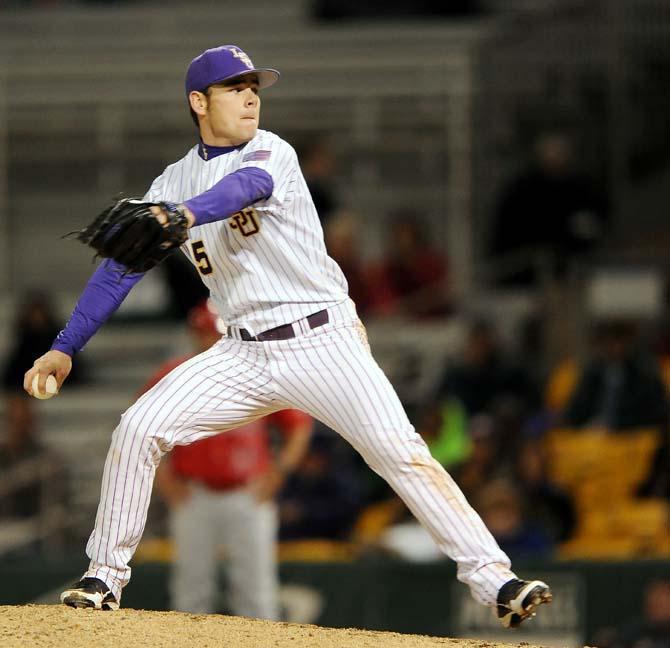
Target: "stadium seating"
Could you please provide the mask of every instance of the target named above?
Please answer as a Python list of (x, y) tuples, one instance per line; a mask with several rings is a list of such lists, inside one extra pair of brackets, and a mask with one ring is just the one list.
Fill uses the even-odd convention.
[(599, 429), (574, 430), (570, 429), (556, 429), (549, 434), (546, 444), (551, 479), (565, 488), (573, 495), (578, 513), (578, 530), (575, 538), (561, 547), (560, 556), (564, 558), (603, 558), (646, 557), (666, 555), (670, 549), (670, 537), (668, 533), (669, 511), (665, 500), (637, 497), (636, 492), (648, 473), (660, 441), (660, 430), (646, 429), (615, 433)]

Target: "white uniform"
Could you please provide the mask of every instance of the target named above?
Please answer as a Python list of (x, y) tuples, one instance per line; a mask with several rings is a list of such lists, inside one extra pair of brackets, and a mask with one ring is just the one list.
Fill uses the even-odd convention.
[[(162, 200), (180, 203), (204, 192), (226, 175), (239, 169), (252, 166), (266, 170), (274, 179), (273, 195), (230, 219), (191, 228), (184, 250), (197, 267), (223, 320), (229, 325), (246, 328), (252, 335), (301, 318), (347, 299), (347, 282), (336, 262), (327, 256), (321, 225), (299, 166), (295, 151), (288, 143), (269, 131), (258, 130), (256, 137), (241, 149), (206, 160), (200, 157), (197, 146), (190, 150), (184, 158), (169, 167), (154, 182), (145, 199), (153, 201)], [(213, 271), (209, 273), (203, 258), (200, 262), (194, 256), (203, 248)]]
[[(162, 455), (176, 444), (186, 444), (241, 425), (278, 409), (301, 409), (340, 433), (399, 495), (445, 553), (458, 563), (458, 578), (469, 585), (476, 600), (494, 606), (499, 588), (513, 577), (508, 559), (446, 471), (431, 457), (426, 445), (411, 425), (394, 390), (370, 354), (363, 327), (346, 292), (346, 282), (336, 263), (327, 256), (319, 221), (292, 147), (271, 132), (261, 131), (246, 146), (204, 161), (195, 148), (155, 180), (147, 198), (181, 202), (207, 190), (225, 175), (245, 166), (263, 167), (274, 179), (273, 196), (222, 221), (191, 228), (185, 250), (198, 268), (231, 332), (214, 346), (175, 369), (122, 415), (107, 457), (95, 527), (86, 550), (92, 562), (86, 575), (104, 580), (118, 600), (131, 575), (128, 564), (142, 536), (156, 467)], [(292, 322), (295, 338), (278, 341), (243, 341), (239, 327), (253, 335)], [(328, 323), (311, 329), (305, 317), (327, 308)]]

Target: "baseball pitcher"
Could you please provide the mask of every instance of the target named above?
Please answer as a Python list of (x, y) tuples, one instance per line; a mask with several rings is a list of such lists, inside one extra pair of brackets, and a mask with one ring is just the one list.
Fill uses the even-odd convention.
[(394, 390), (372, 356), (341, 270), (326, 252), (321, 225), (292, 147), (277, 135), (259, 128), (260, 91), (276, 82), (280, 74), (275, 69), (257, 68), (240, 48), (230, 45), (206, 50), (189, 64), (185, 82), (186, 99), (200, 136), (197, 144), (155, 179), (143, 200), (124, 199), (115, 203), (77, 235), (104, 259), (85, 287), (69, 321), (48, 352), (25, 374), (24, 388), (31, 394), (34, 375), (43, 393), (48, 375), (54, 375), (60, 389), (70, 370), (72, 358), (111, 315), (146, 271), (179, 246), (195, 265), (228, 329), (217, 344), (179, 366), (128, 409), (114, 432), (104, 470), (99, 508), (86, 551), (91, 563), (80, 581), (60, 595), (63, 604), (116, 610), (132, 571), (128, 564), (142, 536), (156, 468), (165, 451), (241, 426), (273, 412), (290, 408), (302, 410), (341, 434), (400, 496), (442, 550), (458, 564), (458, 579), (468, 585), (475, 600), (494, 608), (504, 627), (515, 627), (553, 597), (544, 582), (519, 580), (511, 570), (510, 562), (450, 476), (433, 457), (409, 421)]

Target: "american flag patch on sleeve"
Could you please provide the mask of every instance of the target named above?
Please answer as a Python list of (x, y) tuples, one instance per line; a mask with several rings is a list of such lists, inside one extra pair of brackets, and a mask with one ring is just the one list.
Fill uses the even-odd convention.
[(256, 150), (248, 153), (243, 156), (242, 162), (255, 161), (265, 161), (269, 159), (271, 154), (271, 150)]

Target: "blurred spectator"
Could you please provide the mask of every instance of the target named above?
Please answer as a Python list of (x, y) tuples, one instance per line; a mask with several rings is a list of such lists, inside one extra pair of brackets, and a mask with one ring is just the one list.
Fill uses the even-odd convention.
[(38, 514), (52, 502), (57, 501), (61, 504), (65, 503), (66, 494), (64, 489), (67, 481), (63, 466), (56, 456), (39, 441), (37, 431), (37, 422), (31, 397), (24, 393), (7, 393), (5, 400), (5, 410), (4, 441), (0, 447), (0, 472), (3, 477), (0, 501), (0, 517), (27, 518)]
[(484, 415), (478, 415), (471, 420), (469, 427), (469, 434), (471, 446), (470, 452), (466, 460), (459, 466), (453, 470), (454, 478), (468, 499), (472, 499), (476, 493), (497, 476), (505, 473), (506, 467), (500, 456), (500, 444), (496, 432), (493, 420), (489, 417)]
[(526, 510), (527, 503), (523, 496), (523, 492), (509, 480), (500, 478), (492, 481), (482, 487), (476, 495), (474, 501), (476, 510), (503, 550), (511, 559), (538, 558), (547, 557), (553, 550), (553, 544), (548, 534), (540, 525), (529, 519)]
[[(2, 383), (5, 391), (18, 391), (23, 392), (23, 380), (26, 369), (32, 366), (35, 358), (45, 353), (50, 349), (54, 339), (62, 327), (62, 323), (56, 315), (52, 302), (48, 295), (40, 292), (29, 292), (22, 299), (17, 311), (14, 325), (9, 335), (10, 345), (2, 369)], [(76, 383), (81, 377), (81, 364), (79, 361), (68, 379), (71, 384), (73, 379)]]
[(519, 487), (527, 503), (526, 508), (528, 519), (541, 526), (549, 538), (554, 544), (566, 541), (574, 534), (577, 522), (576, 512), (573, 501), (569, 494), (547, 479), (548, 469), (546, 463), (546, 456), (541, 442), (536, 440), (528, 440), (521, 448), (518, 457), (515, 473), (515, 482)]
[(484, 320), (478, 320), (470, 323), (461, 357), (448, 367), (438, 391), (440, 399), (455, 398), (462, 403), (468, 416), (474, 416), (480, 414), (496, 414), (506, 406), (524, 414), (530, 413), (538, 405), (539, 399), (536, 387), (525, 371), (511, 362), (505, 357), (498, 341), (495, 328), (491, 323)]
[(472, 442), (468, 426), (468, 420), (462, 405), (457, 399), (451, 399), (443, 402), (434, 401), (424, 408), (417, 426), (417, 431), (426, 442), (432, 455), (443, 467), (448, 468), (455, 464), (459, 464), (464, 460), (468, 458), (472, 450)]
[[(218, 547), (223, 544), (227, 558), (230, 608), (235, 615), (272, 619), (278, 619), (276, 548), (277, 528), (277, 511), (273, 500), (288, 474), (294, 469), (304, 454), (312, 427), (312, 418), (295, 410), (283, 410), (239, 428), (184, 446), (176, 446), (159, 465), (156, 476), (156, 489), (169, 507), (171, 530), (177, 552), (171, 578), (172, 605), (175, 609), (197, 613), (217, 612)], [(221, 339), (222, 323), (206, 302), (191, 311), (188, 320), (196, 352), (203, 352)], [(147, 391), (190, 356), (169, 360), (149, 381), (142, 391)], [(273, 460), (269, 439), (270, 425), (275, 425), (281, 431), (282, 443)]]
[(339, 205), (336, 193), (334, 176), (336, 164), (336, 157), (331, 147), (323, 140), (315, 140), (299, 152), (299, 158), (304, 177), (311, 195), (322, 225), (325, 226)]
[(413, 318), (422, 318), (447, 315), (451, 309), (448, 278), (448, 264), (444, 256), (431, 247), (428, 242), (430, 236), (417, 214), (408, 209), (393, 215), (383, 259), (372, 269), (371, 280), (375, 288), (373, 298), (372, 310), (374, 315), (398, 315)]
[(296, 469), (289, 477), (279, 496), (280, 536), (281, 540), (308, 539), (343, 539), (348, 537), (363, 505), (363, 495), (359, 476), (353, 460), (349, 461), (347, 456), (337, 448), (343, 444), (333, 431), (325, 430), (313, 435), (308, 451)]
[(358, 314), (363, 317), (368, 313), (372, 300), (369, 278), (360, 258), (358, 247), (359, 239), (356, 234), (357, 221), (355, 215), (347, 212), (338, 212), (328, 222), (325, 226), (325, 239), (328, 253), (338, 264), (346, 277), (349, 288), (349, 295), (356, 305)]
[(637, 343), (637, 326), (633, 321), (611, 320), (599, 324), (596, 328), (592, 340), (592, 356), (583, 369), (573, 392), (567, 404), (563, 417), (565, 424), (574, 427), (601, 427), (613, 431), (656, 426), (666, 426), (668, 414), (667, 396), (658, 361), (641, 350)]
[(529, 168), (503, 189), (492, 228), (491, 257), (511, 269), (502, 274), (500, 284), (532, 286), (540, 280), (537, 258), (540, 254), (543, 267), (540, 272), (548, 272), (552, 277), (562, 275), (571, 262), (594, 250), (604, 237), (607, 220), (606, 202), (591, 179), (577, 169), (574, 142), (566, 131), (556, 129), (540, 131), (534, 142), (532, 159)]

